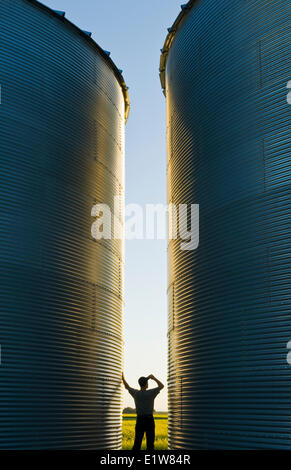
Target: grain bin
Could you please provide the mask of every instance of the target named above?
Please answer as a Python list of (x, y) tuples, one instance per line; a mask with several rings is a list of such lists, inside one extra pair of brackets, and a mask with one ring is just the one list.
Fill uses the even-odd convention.
[(96, 240), (91, 236), (92, 207), (98, 203), (106, 203), (112, 209), (114, 196), (119, 196), (122, 206), (124, 191), (124, 127), (129, 107), (127, 88), (121, 74), (106, 52), (94, 42), (89, 32), (81, 30), (66, 19), (64, 12), (54, 11), (34, 0), (2, 0), (0, 4), (0, 37), (1, 45), (0, 68), (1, 99), (0, 112), (0, 196), (1, 200), (0, 267), (1, 312), (0, 319), (1, 366), (0, 409), (0, 449), (119, 449), (121, 445), (121, 397), (123, 282), (123, 240)]
[(167, 169), (169, 202), (176, 204), (199, 204), (200, 220), (200, 241), (197, 250), (181, 251), (179, 239), (170, 240), (168, 249), (169, 265), (169, 441), (171, 449), (291, 449), (291, 367), (287, 361), (288, 345), (291, 349), (291, 263), (290, 229), (291, 195), (291, 112), (290, 101), (291, 75), (291, 3), (287, 0), (236, 0), (232, 1), (194, 0), (182, 6), (182, 11), (169, 31), (161, 56), (160, 75), (167, 102), (168, 165)]

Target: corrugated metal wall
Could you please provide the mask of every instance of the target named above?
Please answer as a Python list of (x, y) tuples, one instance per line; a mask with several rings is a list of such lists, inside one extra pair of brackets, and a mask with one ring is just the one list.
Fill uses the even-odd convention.
[(0, 4), (0, 76), (1, 92), (0, 119), (0, 215), (1, 221), (0, 244), (0, 341), (1, 345), (0, 388), (0, 449), (118, 449), (121, 445), (121, 396), (123, 281), (123, 241), (95, 241), (91, 235), (91, 209), (95, 203), (108, 203), (112, 209), (114, 195), (124, 196), (124, 147), (125, 97), (122, 78), (113, 64), (94, 42), (70, 22), (34, 1), (22, 0), (2, 0)]
[(291, 366), (287, 362), (287, 343), (291, 338), (291, 218), (291, 107), (287, 102), (287, 83), (291, 78), (291, 4), (289, 0), (236, 0), (230, 1), (203, 0), (190, 2), (168, 35), (161, 59), (161, 77), (166, 89), (168, 140), (168, 186), (169, 202), (200, 204), (200, 243), (198, 249), (192, 252), (180, 250), (180, 240), (169, 241), (169, 439), (171, 449), (291, 449)]

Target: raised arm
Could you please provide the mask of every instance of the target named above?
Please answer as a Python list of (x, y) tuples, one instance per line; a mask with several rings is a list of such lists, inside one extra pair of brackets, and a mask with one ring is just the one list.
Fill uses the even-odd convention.
[(151, 379), (155, 381), (160, 389), (163, 389), (164, 388), (164, 384), (160, 381), (153, 375), (152, 374), (148, 376), (148, 379)]
[(122, 381), (124, 385), (124, 386), (128, 391), (130, 387), (129, 385), (126, 381), (124, 377), (124, 373), (122, 373)]

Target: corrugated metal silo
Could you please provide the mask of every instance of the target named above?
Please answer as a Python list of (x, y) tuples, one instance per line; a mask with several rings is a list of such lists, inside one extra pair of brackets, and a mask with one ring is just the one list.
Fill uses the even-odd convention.
[(183, 6), (181, 13), (170, 30), (162, 52), (160, 73), (167, 100), (168, 166), (168, 199), (175, 204), (200, 204), (200, 242), (197, 250), (181, 251), (179, 239), (169, 241), (169, 440), (171, 449), (291, 449), (291, 366), (287, 363), (288, 343), (291, 339), (291, 266), (290, 261), (291, 163), (291, 98), (286, 96), (291, 86), (291, 3), (287, 0), (236, 0), (232, 1), (194, 0)]
[(90, 37), (90, 33), (82, 31), (67, 20), (62, 12), (55, 12), (34, 0), (2, 0), (0, 4), (0, 74), (1, 94), (0, 117), (0, 196), (1, 200), (0, 267), (1, 300), (0, 329), (1, 356), (0, 417), (0, 449), (119, 449), (121, 445), (121, 397), (123, 278), (123, 240), (94, 240), (91, 234), (92, 219), (91, 210), (96, 203), (107, 203), (112, 209), (114, 195), (120, 196), (122, 205), (124, 190), (124, 127), (129, 107), (127, 89), (121, 74), (109, 57)]

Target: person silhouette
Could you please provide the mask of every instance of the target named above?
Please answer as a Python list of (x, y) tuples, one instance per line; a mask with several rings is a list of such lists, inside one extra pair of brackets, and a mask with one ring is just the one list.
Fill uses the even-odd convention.
[[(135, 430), (135, 438), (132, 450), (136, 451), (140, 450), (144, 433), (146, 433), (147, 450), (154, 451), (155, 431), (155, 423), (153, 415), (154, 403), (155, 398), (164, 387), (164, 385), (156, 378), (152, 374), (147, 377), (140, 377), (138, 381), (141, 390), (134, 389), (129, 386), (122, 373), (122, 380), (125, 387), (134, 399), (135, 403), (137, 416)], [(157, 383), (157, 387), (148, 390), (148, 382), (149, 378), (153, 380)]]

